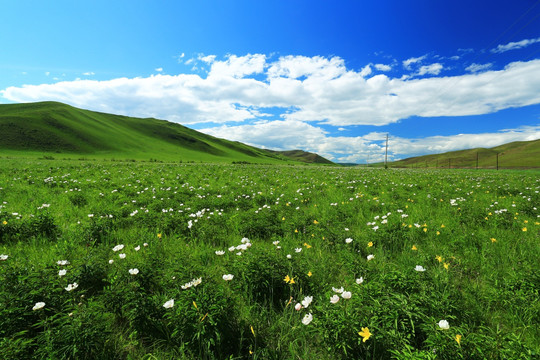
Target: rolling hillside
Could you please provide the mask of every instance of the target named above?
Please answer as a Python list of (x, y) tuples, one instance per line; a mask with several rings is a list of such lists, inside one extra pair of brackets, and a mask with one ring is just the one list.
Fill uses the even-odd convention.
[(496, 168), (498, 163), (499, 168), (540, 168), (540, 139), (535, 140), (515, 142), (505, 144), (491, 148), (477, 148), (423, 156), (409, 158), (394, 162), (388, 164), (391, 167), (440, 168), (476, 168), (478, 158), (478, 168)]
[(255, 148), (241, 143), (225, 140), (210, 136), (171, 122), (149, 118), (145, 119), (102, 113), (80, 109), (65, 104), (54, 102), (40, 102), (38, 103), (0, 105), (0, 155), (13, 156), (21, 155), (30, 156), (49, 156), (105, 158), (175, 161), (282, 163), (314, 162), (331, 164), (331, 162), (315, 154), (306, 155), (299, 157), (295, 151), (291, 156), (286, 152), (277, 152)]

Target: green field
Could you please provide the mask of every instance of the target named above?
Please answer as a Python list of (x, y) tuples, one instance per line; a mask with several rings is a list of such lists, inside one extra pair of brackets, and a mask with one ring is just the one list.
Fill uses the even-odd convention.
[(43, 157), (61, 159), (122, 159), (156, 161), (232, 163), (232, 162), (290, 164), (309, 163), (332, 164), (330, 161), (317, 155), (298, 150), (289, 152), (271, 151), (260, 149), (240, 143), (217, 138), (165, 120), (135, 118), (80, 109), (57, 102), (40, 102), (23, 104), (0, 104), (0, 156), (17, 157)]
[(540, 175), (538, 171), (415, 170), (298, 166), (76, 161), (8, 159), (0, 159), (0, 352), (2, 359), (534, 359), (540, 357), (540, 211)]

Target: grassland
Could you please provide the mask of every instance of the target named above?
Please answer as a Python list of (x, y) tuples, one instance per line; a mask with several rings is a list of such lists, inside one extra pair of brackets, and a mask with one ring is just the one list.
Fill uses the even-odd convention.
[(163, 120), (128, 117), (80, 109), (57, 102), (40, 102), (36, 103), (0, 105), (0, 156), (25, 157), (71, 158), (151, 160), (167, 161), (228, 163), (237, 162), (287, 164), (313, 162), (332, 163), (318, 155), (295, 150), (292, 157), (287, 153), (264, 150), (236, 142), (221, 139), (195, 131), (181, 125)]
[(212, 165), (0, 159), (0, 351), (3, 359), (459, 359), (535, 359), (540, 354), (540, 270), (539, 173), (534, 171), (412, 170), (217, 164)]

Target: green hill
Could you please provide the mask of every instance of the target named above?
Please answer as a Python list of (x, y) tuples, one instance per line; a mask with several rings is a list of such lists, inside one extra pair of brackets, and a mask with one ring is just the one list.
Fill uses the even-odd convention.
[(291, 159), (306, 163), (325, 164), (334, 164), (329, 160), (324, 158), (317, 154), (303, 151), (303, 150), (276, 151), (269, 150), (271, 152), (276, 154), (280, 154)]
[(64, 157), (68, 156), (100, 158), (106, 158), (175, 161), (230, 162), (270, 163), (292, 163), (305, 162), (332, 163), (315, 154), (301, 158), (290, 156), (283, 152), (276, 152), (260, 149), (240, 143), (221, 139), (195, 131), (179, 124), (151, 118), (144, 119), (103, 113), (80, 109), (65, 104), (54, 102), (41, 102), (22, 104), (5, 104), (0, 106), (0, 155), (13, 156), (52, 156), (60, 154)]
[(498, 163), (498, 168), (540, 168), (540, 139), (537, 140), (513, 142), (490, 148), (477, 148), (422, 156), (409, 158), (389, 163), (390, 167), (441, 168), (477, 168), (477, 163), (479, 168), (496, 168)]

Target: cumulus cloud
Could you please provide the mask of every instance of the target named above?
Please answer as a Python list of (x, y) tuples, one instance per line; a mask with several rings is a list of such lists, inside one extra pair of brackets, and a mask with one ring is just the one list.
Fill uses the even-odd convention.
[(421, 66), (417, 73), (417, 75), (422, 76), (427, 74), (434, 75), (438, 75), (441, 71), (443, 68), (442, 64), (438, 63), (434, 63), (429, 65)]
[[(234, 141), (240, 141), (258, 147), (279, 150), (301, 149), (319, 154), (333, 161), (340, 162), (352, 162), (361, 163), (383, 161), (385, 154), (385, 145), (386, 133), (380, 132), (372, 132), (365, 135), (356, 137), (330, 136), (320, 128), (303, 122), (284, 120), (258, 122), (254, 124), (233, 126), (226, 125), (199, 130), (202, 132)], [(459, 134), (447, 136), (434, 136), (416, 139), (390, 136), (389, 143), (389, 159), (403, 158), (428, 153), (438, 153), (477, 147), (480, 143), (482, 147), (492, 147), (515, 141), (526, 141), (540, 138), (540, 125), (536, 126), (529, 126), (513, 129), (505, 129), (497, 132), (474, 134)]]
[(498, 45), (498, 46), (490, 51), (493, 53), (502, 53), (507, 51), (514, 50), (526, 47), (536, 43), (540, 42), (540, 36), (539, 38), (531, 39), (526, 39), (516, 42), (510, 42), (506, 44), (502, 45)]
[(491, 68), (493, 64), (491, 63), (483, 64), (479, 64), (473, 63), (464, 70), (474, 73), (481, 72), (487, 70)]
[(161, 67), (157, 68), (154, 70), (157, 72), (162, 72), (163, 70), (163, 68)]
[(411, 65), (414, 64), (422, 62), (427, 56), (428, 55), (424, 55), (424, 56), (414, 58), (414, 57), (403, 61), (402, 63), (405, 69), (409, 70), (413, 70), (412, 69)]
[(84, 72), (83, 75), (87, 76), (91, 76), (96, 74), (93, 72)]
[(374, 66), (378, 71), (382, 71), (386, 72), (391, 70), (392, 67), (390, 65), (382, 64), (375, 64)]
[[(393, 78), (383, 74), (372, 75), (370, 64), (359, 70), (347, 69), (344, 60), (338, 57), (283, 56), (272, 61), (264, 54), (250, 54), (243, 56), (230, 55), (219, 61), (215, 55), (200, 56), (197, 61), (203, 61), (209, 69), (206, 78), (195, 74), (164, 75), (159, 74), (148, 77), (122, 78), (103, 81), (86, 80), (58, 82), (54, 84), (28, 85), (0, 90), (0, 96), (12, 101), (23, 102), (55, 100), (88, 109), (140, 117), (154, 117), (187, 124), (209, 122), (219, 123), (238, 122), (258, 118), (271, 108), (284, 120), (300, 122), (321, 122), (340, 127), (351, 125), (386, 125), (412, 116), (429, 117), (475, 115), (485, 114), (508, 108), (525, 106), (540, 103), (540, 77), (530, 75), (540, 73), (540, 59), (511, 63), (501, 70), (470, 73), (456, 76), (437, 77), (444, 67), (439, 63), (419, 67), (418, 74), (434, 76), (426, 78)], [(419, 64), (424, 57), (407, 59), (403, 65)]]

